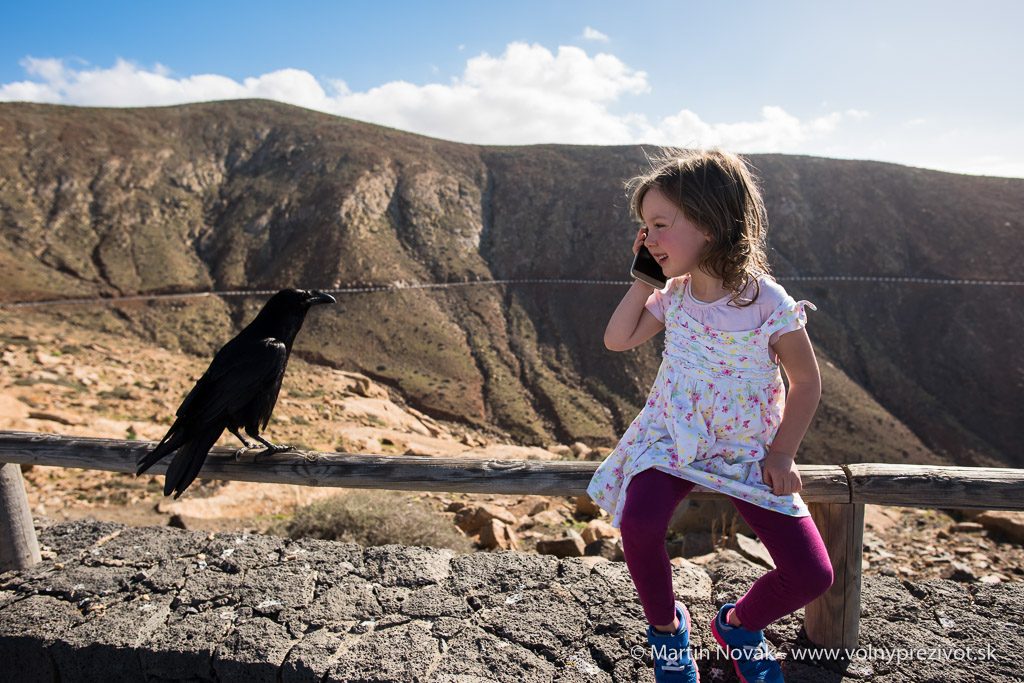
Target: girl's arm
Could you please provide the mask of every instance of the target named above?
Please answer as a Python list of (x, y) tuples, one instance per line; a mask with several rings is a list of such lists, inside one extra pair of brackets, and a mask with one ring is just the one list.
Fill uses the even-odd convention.
[(638, 280), (632, 285), (611, 316), (604, 335), (605, 347), (613, 351), (623, 351), (631, 349), (646, 341), (662, 330), (665, 325), (645, 308), (645, 304), (654, 288)]
[[(605, 347), (613, 351), (624, 351), (635, 347), (651, 338), (664, 327), (663, 323), (645, 308), (645, 304), (654, 288), (636, 279), (612, 315), (606, 328), (604, 339)], [(640, 227), (631, 248), (635, 256), (647, 236), (646, 228)]]
[(794, 464), (796, 454), (816, 411), (821, 395), (821, 378), (816, 358), (805, 328), (782, 335), (773, 346), (789, 380), (789, 385), (782, 420), (764, 462), (765, 483), (771, 485), (775, 494), (780, 495), (797, 492), (802, 488), (799, 473)]

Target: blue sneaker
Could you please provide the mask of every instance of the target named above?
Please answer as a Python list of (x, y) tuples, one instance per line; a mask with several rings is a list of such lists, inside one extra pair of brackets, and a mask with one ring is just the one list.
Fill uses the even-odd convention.
[(781, 667), (770, 651), (762, 630), (752, 631), (741, 626), (737, 627), (726, 623), (726, 616), (735, 603), (727, 603), (721, 608), (711, 624), (712, 633), (717, 642), (726, 652), (727, 656), (733, 660), (735, 670), (741, 683), (784, 683)]
[(689, 643), (689, 636), (691, 623), (688, 611), (682, 603), (675, 602), (676, 614), (680, 625), (675, 633), (664, 633), (657, 631), (650, 625), (647, 629), (647, 637), (651, 648), (656, 682), (689, 683), (699, 683), (699, 672), (693, 658)]

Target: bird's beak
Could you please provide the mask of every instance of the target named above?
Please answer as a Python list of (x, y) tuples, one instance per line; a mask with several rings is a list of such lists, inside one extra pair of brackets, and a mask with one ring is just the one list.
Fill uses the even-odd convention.
[(326, 304), (331, 304), (336, 303), (336, 299), (329, 294), (317, 290), (313, 290), (309, 293), (311, 298), (307, 299), (309, 305)]

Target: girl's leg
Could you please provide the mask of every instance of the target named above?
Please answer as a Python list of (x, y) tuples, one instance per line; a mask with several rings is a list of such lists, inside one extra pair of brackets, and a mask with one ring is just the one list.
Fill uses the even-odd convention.
[(675, 598), (672, 587), (671, 568), (665, 545), (668, 524), (677, 506), (695, 485), (691, 482), (656, 469), (650, 468), (634, 476), (628, 485), (620, 526), (625, 559), (649, 624), (656, 626), (672, 624), (675, 618)]
[(735, 604), (735, 614), (744, 628), (756, 631), (804, 606), (826, 591), (833, 583), (833, 569), (823, 541), (811, 517), (794, 517), (733, 498), (734, 505), (765, 546), (777, 567), (759, 578)]

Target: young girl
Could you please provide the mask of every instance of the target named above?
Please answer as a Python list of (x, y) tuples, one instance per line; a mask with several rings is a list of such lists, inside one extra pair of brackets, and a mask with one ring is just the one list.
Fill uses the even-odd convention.
[[(628, 351), (666, 329), (664, 358), (647, 402), (617, 446), (597, 470), (587, 490), (593, 500), (612, 515), (612, 525), (621, 529), (625, 558), (645, 613), (657, 681), (696, 681), (700, 678), (689, 647), (690, 616), (684, 604), (675, 601), (665, 539), (672, 512), (696, 484), (726, 494), (769, 551), (777, 567), (757, 580), (737, 602), (723, 605), (711, 624), (712, 634), (731, 658), (741, 681), (783, 681), (780, 666), (770, 653), (762, 632), (765, 626), (811, 602), (832, 584), (833, 572), (823, 541), (800, 495), (801, 478), (793, 461), (820, 399), (820, 375), (805, 327), (807, 301), (796, 301), (770, 277), (765, 252), (766, 215), (760, 193), (745, 163), (733, 154), (714, 150), (698, 152), (673, 151), (656, 162), (652, 172), (630, 180), (632, 212), (644, 223), (633, 243), (633, 253), (645, 244), (670, 280), (660, 292), (636, 280), (611, 316), (604, 340), (609, 350)], [(778, 366), (781, 362), (790, 381), (787, 396)]]

